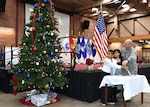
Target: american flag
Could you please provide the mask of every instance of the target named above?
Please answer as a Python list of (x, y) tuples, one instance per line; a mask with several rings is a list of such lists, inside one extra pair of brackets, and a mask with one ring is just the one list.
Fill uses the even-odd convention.
[(107, 56), (108, 50), (107, 33), (106, 35), (106, 31), (105, 24), (103, 17), (102, 12), (100, 12), (100, 15), (96, 23), (96, 25), (94, 31), (93, 42), (99, 55), (101, 60), (105, 58)]

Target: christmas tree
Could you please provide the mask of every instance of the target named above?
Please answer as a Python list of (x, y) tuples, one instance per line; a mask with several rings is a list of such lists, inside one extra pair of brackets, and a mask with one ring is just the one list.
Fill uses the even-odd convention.
[(58, 37), (59, 32), (58, 28), (58, 24), (57, 19), (53, 16), (55, 16), (55, 12), (54, 3), (50, 0), (38, 0), (38, 1), (34, 6), (33, 10), (30, 17), (30, 22), (25, 25), (24, 30), (25, 32), (22, 39), (22, 46), (19, 53), (20, 59), (19, 58), (19, 63), (13, 68), (14, 74), (18, 81), (17, 88), (23, 90), (30, 88), (34, 89), (35, 88), (41, 90), (49, 87), (50, 88), (54, 89), (56, 87), (62, 87), (62, 88), (66, 85), (67, 87), (68, 79), (66, 76), (67, 72), (64, 68), (62, 61), (61, 61), (59, 56), (61, 52), (61, 46), (60, 41)]

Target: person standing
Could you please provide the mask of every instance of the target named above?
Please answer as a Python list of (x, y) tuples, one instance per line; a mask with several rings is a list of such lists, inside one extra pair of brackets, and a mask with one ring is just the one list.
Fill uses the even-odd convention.
[(115, 49), (114, 52), (114, 57), (116, 60), (118, 65), (122, 65), (122, 58), (121, 53), (119, 49)]
[(137, 63), (137, 54), (134, 48), (133, 47), (133, 41), (130, 39), (128, 39), (124, 41), (124, 46), (121, 50), (122, 59), (123, 59), (122, 65), (126, 65), (128, 68), (128, 70), (129, 72), (124, 71), (123, 73), (122, 71), (122, 75), (129, 75), (130, 72), (132, 75), (136, 75), (138, 70)]
[[(122, 86), (121, 85), (117, 85), (117, 86), (112, 87), (112, 97), (113, 101), (118, 102), (117, 98), (117, 94), (121, 92), (122, 88)], [(114, 57), (116, 60), (118, 65), (122, 65), (122, 58), (121, 53), (119, 49), (115, 49), (114, 52)], [(116, 75), (122, 75), (122, 69), (116, 69), (115, 74)]]

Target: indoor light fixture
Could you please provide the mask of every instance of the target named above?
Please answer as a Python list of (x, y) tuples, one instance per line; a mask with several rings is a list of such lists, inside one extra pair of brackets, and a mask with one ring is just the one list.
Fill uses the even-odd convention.
[(147, 3), (147, 0), (142, 0), (142, 3)]
[(130, 6), (127, 4), (122, 5), (123, 8), (126, 8)]
[(145, 41), (140, 39), (139, 42), (143, 42)]
[(113, 0), (103, 0), (103, 4), (111, 2)]
[(108, 14), (108, 11), (103, 11), (103, 14)]
[(137, 11), (136, 10), (135, 8), (132, 8), (128, 11), (133, 12)]
[(98, 8), (94, 7), (92, 8), (92, 12), (98, 12)]
[(10, 31), (14, 30), (14, 28), (4, 27), (0, 27), (1, 30), (10, 30)]
[(149, 43), (150, 41), (146, 40), (145, 39), (145, 43)]
[(116, 4), (121, 3), (121, 1), (119, 0), (114, 0), (115, 5)]

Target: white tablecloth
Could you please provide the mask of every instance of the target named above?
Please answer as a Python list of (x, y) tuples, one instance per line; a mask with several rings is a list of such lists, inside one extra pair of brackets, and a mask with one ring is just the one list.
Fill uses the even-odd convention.
[(105, 76), (102, 81), (99, 87), (100, 89), (103, 85), (104, 87), (107, 83), (108, 86), (115, 85), (123, 85), (124, 90), (123, 95), (124, 95), (124, 99), (125, 101), (131, 99), (131, 97), (132, 97), (142, 92), (145, 93), (150, 93), (150, 87), (148, 82), (145, 76), (143, 75), (137, 75), (123, 76), (119, 76), (113, 75), (115, 76)]

